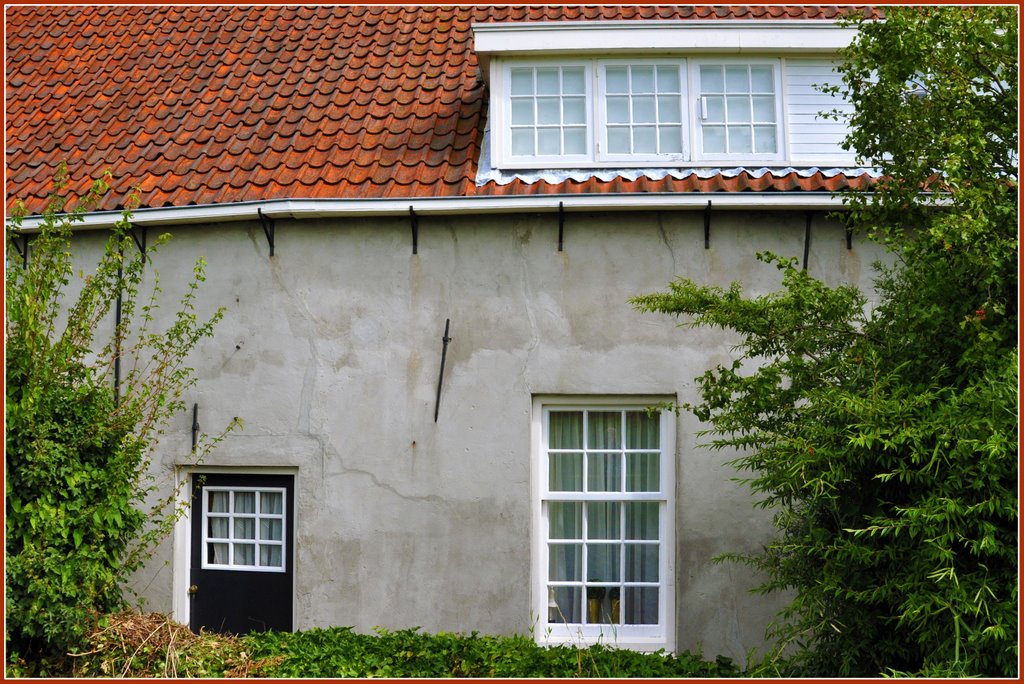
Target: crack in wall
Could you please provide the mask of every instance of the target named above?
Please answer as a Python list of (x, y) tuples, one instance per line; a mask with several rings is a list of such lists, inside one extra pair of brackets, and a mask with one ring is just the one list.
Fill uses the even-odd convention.
[(679, 276), (679, 270), (676, 253), (668, 238), (667, 233), (665, 229), (662, 212), (656, 212), (656, 223), (662, 240), (670, 254), (672, 262), (672, 270), (673, 276)]
[[(522, 369), (517, 378), (516, 386), (528, 392), (527, 371), (530, 365), (530, 360), (540, 343), (540, 338), (537, 320), (531, 304), (531, 298), (529, 272), (529, 260), (526, 253), (526, 239), (517, 239), (520, 264), (520, 284), (523, 300), (523, 304), (529, 320), (532, 340), (523, 357)], [(520, 227), (516, 226), (517, 234)]]

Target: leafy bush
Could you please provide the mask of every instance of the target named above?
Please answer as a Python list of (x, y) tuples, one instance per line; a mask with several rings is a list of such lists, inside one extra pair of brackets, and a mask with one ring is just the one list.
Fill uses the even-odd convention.
[(303, 677), (591, 677), (650, 677), (739, 676), (739, 670), (729, 659), (719, 658), (711, 663), (703, 661), (700, 655), (684, 652), (676, 656), (662, 652), (646, 654), (599, 645), (588, 648), (539, 646), (528, 636), (483, 636), (476, 633), (464, 635), (446, 633), (426, 634), (413, 629), (390, 631), (378, 628), (375, 636), (358, 634), (347, 628), (331, 628), (295, 633), (255, 633), (245, 637), (248, 653), (255, 659), (283, 656), (282, 660), (262, 671), (265, 676)]
[(444, 633), (427, 634), (414, 629), (392, 631), (377, 629), (375, 634), (356, 634), (349, 626), (292, 633), (266, 632), (237, 637), (206, 633), (196, 635), (161, 615), (125, 614), (107, 616), (90, 636), (82, 654), (74, 658), (74, 676), (153, 677), (183, 676), (226, 677), (284, 677), (295, 678), (390, 677), (394, 678), (489, 677), (734, 677), (742, 674), (727, 657), (708, 662), (693, 654), (640, 653), (599, 646), (583, 649), (571, 647), (542, 648), (525, 636), (503, 637)]
[[(24, 267), (9, 265), (6, 276), (6, 638), (9, 663), (25, 662), (31, 673), (46, 674), (46, 658), (59, 657), (81, 641), (99, 615), (123, 606), (125, 581), (143, 563), (153, 543), (167, 534), (179, 512), (175, 508), (173, 494), (144, 509), (143, 503), (155, 487), (148, 469), (151, 449), (165, 419), (182, 408), (181, 393), (194, 380), (182, 361), (222, 315), (200, 323), (194, 312), (196, 290), (204, 275), (200, 259), (173, 323), (161, 333), (151, 332), (158, 287), (144, 306), (137, 307), (140, 283), (153, 245), (145, 256), (134, 247), (127, 210), (109, 239), (95, 271), (78, 281), (72, 269), (71, 228), (109, 190), (105, 180), (96, 181), (74, 211), (62, 213), (68, 200), (60, 195), (67, 179), (63, 168)], [(8, 255), (19, 242), (21, 219), (17, 215), (7, 226)], [(116, 391), (111, 375), (123, 364), (126, 370)], [(80, 288), (74, 298), (68, 293), (70, 287)]]
[(782, 271), (782, 290), (762, 297), (745, 297), (739, 283), (726, 290), (679, 278), (667, 291), (633, 299), (640, 309), (686, 316), (685, 325), (722, 327), (739, 333), (738, 360), (699, 377), (700, 402), (688, 408), (711, 425), (709, 446), (740, 455), (731, 463), (745, 473), (762, 506), (774, 509), (777, 534), (758, 554), (730, 557), (754, 565), (769, 577), (761, 591), (787, 590), (794, 597), (772, 630), (776, 648), (765, 659), (762, 673), (790, 676), (877, 676), (881, 674), (1016, 676), (1018, 664), (1018, 524), (1017, 13), (1015, 7), (888, 7), (886, 22), (858, 21), (859, 34), (840, 65), (846, 97), (855, 105), (848, 145), (882, 173), (871, 191), (848, 195), (848, 224), (891, 249), (895, 266), (879, 271), (874, 309), (854, 287), (829, 287), (797, 268), (795, 259), (758, 255)]

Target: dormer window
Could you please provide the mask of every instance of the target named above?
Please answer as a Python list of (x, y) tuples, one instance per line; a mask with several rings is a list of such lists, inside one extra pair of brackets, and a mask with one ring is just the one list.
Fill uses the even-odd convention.
[(502, 96), (494, 117), (498, 158), (509, 168), (534, 168), (660, 166), (745, 161), (767, 163), (781, 158), (779, 60), (687, 59), (665, 60), (592, 59), (567, 61), (562, 63), (508, 61), (498, 73)]
[(488, 167), (498, 171), (654, 169), (693, 167), (727, 167), (845, 166), (854, 163), (854, 155), (841, 147), (847, 130), (843, 122), (821, 116), (825, 111), (849, 111), (849, 105), (817, 87), (841, 82), (834, 70), (837, 51), (849, 43), (855, 31), (826, 21), (654, 21), (482, 24), (474, 26), (476, 49), (490, 88)]

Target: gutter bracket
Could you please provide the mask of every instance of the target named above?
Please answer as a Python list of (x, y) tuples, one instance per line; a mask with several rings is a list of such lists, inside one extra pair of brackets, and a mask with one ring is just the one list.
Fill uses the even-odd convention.
[[(29, 239), (27, 233), (15, 233), (12, 242), (16, 250), (22, 258), (22, 268), (26, 270), (28, 262), (28, 247)], [(19, 246), (17, 238), (20, 236), (22, 239), (22, 244)]]
[(274, 256), (275, 239), (275, 221), (270, 217), (263, 214), (261, 208), (257, 208), (257, 213), (268, 241), (269, 247), (269, 256)]
[(412, 240), (412, 254), (418, 254), (418, 218), (411, 204), (409, 207), (409, 212), (411, 224)]
[(711, 217), (712, 201), (708, 200), (707, 204), (704, 210), (704, 249), (710, 249), (710, 231)]
[(130, 224), (130, 234), (139, 250), (141, 255), (144, 257), (146, 256), (147, 240), (147, 228), (144, 226), (140, 228), (141, 232), (141, 239), (136, 233), (134, 224)]
[(564, 205), (560, 200), (559, 205), (558, 240), (558, 252), (563, 252), (563, 247), (564, 221), (565, 220)]

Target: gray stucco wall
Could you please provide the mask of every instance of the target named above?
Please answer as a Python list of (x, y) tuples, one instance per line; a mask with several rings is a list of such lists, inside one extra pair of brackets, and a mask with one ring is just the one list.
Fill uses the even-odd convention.
[[(294, 466), (297, 476), (295, 628), (336, 625), (525, 634), (531, 627), (531, 402), (534, 394), (661, 394), (696, 401), (694, 378), (729, 357), (731, 339), (719, 331), (682, 329), (669, 317), (637, 313), (626, 301), (632, 295), (662, 290), (677, 275), (723, 286), (740, 279), (751, 293), (777, 289), (780, 272), (755, 260), (756, 251), (803, 255), (804, 212), (714, 212), (709, 249), (704, 249), (703, 215), (698, 212), (567, 215), (564, 252), (557, 252), (557, 214), (420, 217), (419, 253), (412, 256), (409, 220), (384, 218), (277, 221), (274, 258), (258, 222), (180, 228), (155, 258), (169, 311), (197, 255), (210, 262), (199, 313), (227, 306), (223, 323), (192, 359), (200, 381), (185, 400), (198, 403), (203, 430), (216, 433), (236, 415), (245, 421), (207, 461), (208, 466)], [(752, 498), (723, 463), (735, 455), (698, 449), (695, 433), (703, 427), (691, 414), (677, 418), (676, 489), (676, 634), (678, 647), (744, 660), (749, 648), (761, 645), (765, 626), (781, 602), (747, 593), (759, 580), (743, 567), (710, 563), (716, 553), (756, 550), (770, 532), (769, 515), (752, 507)], [(843, 230), (816, 214), (808, 270), (828, 281), (870, 286), (877, 247), (857, 240), (848, 252)], [(173, 543), (167, 541), (137, 583), (153, 609), (169, 611), (175, 606)], [(191, 415), (182, 415), (169, 429), (157, 457), (161, 477), (170, 478), (189, 452)], [(432, 420), (445, 318), (452, 321), (439, 421)], [(83, 235), (82, 244), (99, 245), (98, 236)]]

